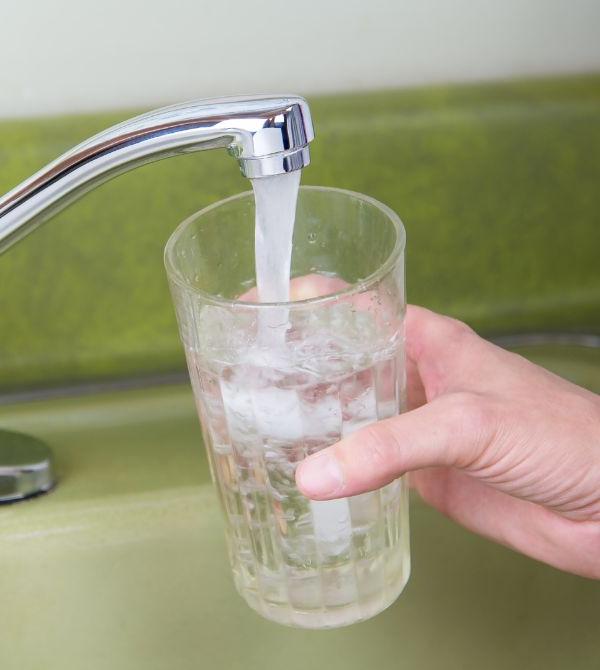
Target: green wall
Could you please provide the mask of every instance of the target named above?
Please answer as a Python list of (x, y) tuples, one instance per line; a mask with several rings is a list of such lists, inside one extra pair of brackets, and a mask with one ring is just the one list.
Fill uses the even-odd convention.
[[(600, 76), (310, 98), (317, 136), (312, 148), (312, 164), (303, 175), (304, 184), (332, 185), (368, 193), (398, 211), (407, 229), (407, 283), (409, 300), (463, 318), (486, 335), (541, 330), (600, 332)], [(250, 188), (226, 152), (209, 152), (167, 160), (140, 168), (95, 190), (0, 257), (0, 390), (17, 390), (183, 370), (183, 361), (162, 262), (162, 248), (172, 229), (187, 215), (226, 196)], [(0, 192), (7, 190), (78, 141), (131, 114), (127, 112), (0, 123)]]

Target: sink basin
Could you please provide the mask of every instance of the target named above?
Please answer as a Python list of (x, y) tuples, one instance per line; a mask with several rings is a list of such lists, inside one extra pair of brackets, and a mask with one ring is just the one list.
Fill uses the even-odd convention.
[[(408, 587), (394, 605), (374, 619), (345, 629), (313, 632), (286, 628), (263, 620), (245, 605), (234, 589), (227, 561), (220, 512), (212, 486), (191, 392), (184, 384), (13, 403), (0, 408), (0, 425), (46, 438), (55, 451), (60, 482), (54, 492), (17, 504), (0, 507), (0, 598), (4, 611), (0, 633), (0, 667), (4, 670), (71, 668), (127, 670), (221, 668), (229, 670), (276, 668), (303, 670), (309, 665), (334, 670), (378, 668), (461, 668), (596, 669), (600, 660), (599, 631), (600, 583), (562, 573), (469, 533), (414, 499), (411, 510), (413, 571)], [(545, 364), (560, 367), (576, 379), (580, 369), (600, 383), (600, 351), (586, 352), (585, 365), (579, 367), (571, 350), (567, 371), (560, 347), (543, 349)]]

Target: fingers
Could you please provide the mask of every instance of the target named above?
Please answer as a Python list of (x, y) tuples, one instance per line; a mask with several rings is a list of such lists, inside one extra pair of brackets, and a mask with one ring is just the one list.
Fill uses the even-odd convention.
[(291, 279), (290, 284), (290, 299), (295, 301), (298, 300), (304, 300), (331, 294), (343, 290), (349, 286), (348, 282), (336, 277), (329, 277), (313, 273), (304, 276)]
[(484, 410), (478, 398), (469, 394), (450, 394), (410, 412), (365, 427), (332, 446), (306, 459), (297, 469), (296, 480), (301, 491), (310, 498), (320, 500), (349, 496), (376, 489), (390, 482), (405, 472), (431, 466), (447, 465), (466, 466), (475, 460), (490, 441), (494, 431), (493, 421)]
[[(343, 290), (349, 286), (348, 282), (336, 277), (329, 277), (313, 273), (303, 276), (294, 278), (290, 280), (290, 301), (304, 300), (331, 294)], [(256, 287), (253, 287), (238, 297), (241, 300), (247, 302), (258, 302), (258, 293)]]
[(513, 497), (486, 485), (467, 474), (451, 468), (430, 468), (411, 473), (411, 484), (425, 501), (450, 518), (472, 531), (555, 567), (589, 577), (600, 579), (600, 562), (598, 558), (600, 528), (592, 522), (573, 522), (539, 505)]
[(407, 310), (405, 326), (406, 340), (406, 352), (408, 360), (413, 362), (416, 367), (425, 392), (426, 399), (430, 400), (444, 393), (465, 388), (465, 382), (470, 376), (474, 367), (480, 363), (489, 345), (464, 323), (411, 304)]
[(421, 378), (416, 363), (410, 358), (406, 356), (406, 380), (407, 402), (407, 408), (411, 410), (415, 409), (425, 404), (427, 399)]

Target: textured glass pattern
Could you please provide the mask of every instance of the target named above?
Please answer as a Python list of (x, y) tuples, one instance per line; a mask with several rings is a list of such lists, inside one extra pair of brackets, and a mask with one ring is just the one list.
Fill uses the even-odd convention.
[(370, 423), (396, 415), (405, 408), (404, 321), (404, 229), (393, 212), (368, 197), (334, 189), (303, 187), (299, 193), (294, 233), (291, 292), (297, 302), (270, 304), (254, 303), (254, 208), (252, 194), (239, 195), (192, 217), (175, 232), (167, 246), (165, 260), (212, 473), (224, 513), (229, 555), (237, 590), (253, 609), (275, 622), (308, 628), (336, 627), (367, 619), (390, 605), (406, 585), (410, 570), (407, 485), (402, 478), (377, 491), (345, 499), (317, 502), (305, 498), (295, 486), (295, 470), (305, 458)]
[[(393, 602), (405, 584), (409, 574), (407, 491), (403, 478), (378, 491), (340, 500), (312, 502), (297, 491), (294, 478), (296, 466), (304, 457), (338, 441), (342, 437), (363, 426), (399, 413), (402, 402), (402, 353), (399, 340), (385, 343), (385, 348), (356, 355), (358, 342), (328, 340), (326, 370), (319, 370), (316, 357), (302, 365), (279, 367), (266, 356), (262, 365), (246, 354), (250, 362), (222, 362), (202, 351), (188, 350), (188, 362), (213, 474), (227, 522), (227, 538), (236, 587), (249, 604), (266, 617), (286, 624), (317, 628), (339, 626), (370, 617)], [(223, 334), (222, 346), (235, 339), (235, 325), (229, 322), (230, 336)], [(315, 342), (327, 343), (324, 332), (320, 330)], [(295, 330), (289, 329), (287, 338), (293, 343)], [(203, 322), (211, 322), (205, 308)], [(353, 329), (346, 323), (345, 336)], [(330, 354), (336, 344), (336, 357)]]

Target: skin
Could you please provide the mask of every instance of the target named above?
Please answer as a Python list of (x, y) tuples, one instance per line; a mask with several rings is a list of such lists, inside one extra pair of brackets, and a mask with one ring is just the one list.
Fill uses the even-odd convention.
[(449, 517), (473, 531), (554, 567), (590, 578), (600, 579), (600, 397), (478, 337), (466, 324), (416, 306), (409, 306), (406, 319), (406, 341), (409, 412), (368, 426), (301, 462), (296, 473), (297, 486), (307, 496), (316, 500), (344, 497), (376, 489), (410, 471), (412, 484), (425, 501)]

